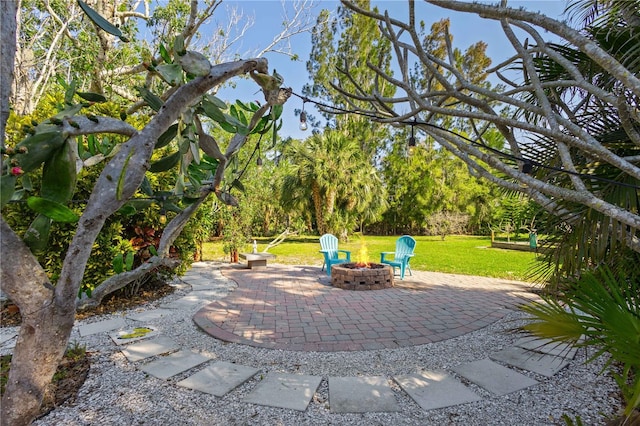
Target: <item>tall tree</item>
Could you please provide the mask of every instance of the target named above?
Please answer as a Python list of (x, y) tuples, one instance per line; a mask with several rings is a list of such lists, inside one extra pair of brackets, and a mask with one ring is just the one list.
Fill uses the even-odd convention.
[[(479, 221), (488, 219), (487, 209), (491, 198), (498, 194), (489, 195), (490, 185), (477, 185), (477, 178), (470, 174), (464, 164), (443, 149), (429, 136), (425, 138), (419, 126), (411, 126), (415, 131), (417, 139), (423, 139), (411, 155), (407, 155), (405, 148), (408, 137), (406, 129), (396, 135), (396, 144), (384, 160), (385, 182), (393, 186), (394, 199), (391, 208), (386, 214), (386, 220), (399, 221), (395, 224), (387, 223), (386, 229), (399, 227), (407, 232), (424, 232), (431, 215), (439, 211), (450, 215), (465, 215), (477, 227)], [(455, 62), (457, 68), (469, 79), (487, 88), (491, 87), (484, 70), (491, 62), (486, 55), (486, 44), (482, 42), (472, 44), (464, 51), (453, 47), (450, 58)], [(423, 22), (418, 26), (423, 48), (441, 62), (447, 59), (447, 45), (452, 43), (453, 38), (448, 31), (450, 23), (447, 18), (433, 24), (428, 33)], [(443, 84), (421, 63), (414, 63), (411, 77), (414, 85), (424, 91), (441, 93), (445, 91)], [(431, 119), (438, 125), (459, 133), (466, 134), (472, 133), (473, 129), (462, 120), (442, 115)], [(493, 134), (485, 139), (494, 147), (501, 147), (504, 140), (498, 135)], [(454, 100), (443, 97), (440, 101), (442, 106), (451, 108), (456, 104)], [(451, 75), (443, 66), (436, 65), (440, 72)], [(414, 119), (405, 121), (405, 124), (411, 124)]]
[[(378, 149), (383, 148), (388, 138), (388, 130), (384, 127), (371, 122), (366, 116), (349, 115), (341, 114), (346, 110), (351, 110), (355, 106), (366, 109), (372, 108), (371, 103), (345, 98), (339, 93), (344, 90), (355, 93), (377, 93), (384, 97), (392, 96), (396, 89), (388, 81), (377, 78), (376, 73), (367, 67), (367, 63), (372, 63), (387, 73), (392, 74), (390, 59), (391, 44), (381, 34), (374, 20), (362, 15), (354, 14), (348, 8), (339, 7), (334, 17), (326, 9), (321, 12), (312, 34), (312, 50), (306, 66), (313, 82), (304, 86), (303, 91), (305, 95), (323, 102), (332, 107), (320, 109), (329, 126), (342, 130), (356, 140), (372, 161)], [(359, 7), (370, 10), (370, 0), (358, 0)], [(349, 78), (345, 77), (347, 71)]]
[[(136, 87), (147, 83), (148, 67), (163, 63), (159, 47), (170, 45), (176, 33), (183, 34), (187, 45), (210, 58), (212, 63), (233, 61), (240, 53), (246, 57), (261, 57), (268, 52), (275, 52), (295, 57), (288, 43), (291, 37), (309, 30), (313, 18), (309, 12), (313, 5), (313, 0), (298, 0), (293, 2), (280, 31), (261, 47), (251, 52), (239, 52), (237, 46), (254, 22), (252, 17), (236, 9), (229, 10), (224, 18), (215, 27), (200, 31), (203, 25), (212, 26), (211, 17), (222, 13), (222, 0), (173, 0), (155, 3), (148, 0), (111, 0), (107, 1), (89, 0), (85, 2), (122, 32), (122, 38), (106, 32), (95, 32), (93, 22), (86, 16), (76, 0), (21, 0), (16, 61), (16, 75), (11, 103), (17, 114), (31, 114), (59, 74), (67, 81), (76, 80), (82, 83), (81, 90), (105, 94), (111, 98), (116, 95), (128, 102), (138, 101)], [(145, 23), (152, 37), (146, 37), (141, 21)]]
[[(369, 63), (381, 79), (393, 82), (403, 95), (396, 98), (383, 98), (373, 91), (367, 93), (351, 92), (351, 98), (379, 105), (378, 121), (390, 123), (404, 122), (413, 117), (418, 119), (421, 130), (465, 162), (474, 173), (508, 189), (525, 193), (549, 212), (575, 222), (581, 217), (571, 215), (561, 200), (584, 206), (607, 217), (610, 236), (636, 252), (640, 252), (640, 217), (637, 206), (637, 192), (640, 184), (638, 117), (629, 113), (640, 95), (640, 81), (633, 69), (621, 62), (597, 39), (574, 29), (567, 24), (540, 14), (507, 7), (506, 2), (496, 6), (456, 1), (428, 1), (428, 3), (451, 10), (476, 14), (499, 22), (515, 53), (510, 59), (486, 71), (492, 73), (504, 83), (506, 90), (488, 90), (483, 83), (478, 84), (466, 75), (456, 60), (449, 38), (445, 38), (446, 55), (444, 60), (423, 47), (414, 1), (409, 1), (408, 19), (398, 19), (361, 7), (357, 2), (342, 0), (342, 4), (353, 11), (378, 21), (381, 32), (394, 46), (395, 58), (402, 73), (397, 79)], [(586, 99), (590, 99), (628, 118), (630, 125), (624, 128), (625, 134), (634, 144), (622, 153), (605, 144), (581, 125), (574, 115)], [(544, 41), (541, 30), (550, 32), (578, 50), (601, 68), (602, 72), (615, 84), (611, 86), (598, 86), (583, 71), (561, 54), (555, 46)], [(612, 203), (589, 183), (605, 181), (594, 167), (581, 167), (587, 164), (606, 164), (616, 172), (612, 183), (615, 188), (626, 188), (629, 192), (627, 200), (636, 200), (626, 205)], [(535, 135), (552, 139), (558, 162), (552, 166), (544, 160), (528, 155), (526, 147), (535, 143)], [(566, 79), (552, 81), (540, 80), (536, 66), (539, 55), (550, 58), (565, 71)], [(416, 62), (444, 89), (435, 92), (416, 83), (416, 78), (408, 69)], [(440, 124), (447, 117), (465, 121), (472, 132), (467, 135), (453, 131)], [(489, 128), (498, 131), (507, 143), (498, 150), (485, 142), (484, 135)], [(573, 104), (560, 101), (554, 93), (567, 87), (575, 89), (572, 93), (580, 94)], [(513, 27), (521, 28), (535, 42), (535, 46), (517, 36)], [(516, 79), (509, 72), (515, 65), (521, 64), (522, 74)], [(518, 114), (504, 115), (504, 108), (510, 108)], [(408, 112), (404, 106), (408, 101), (412, 105)], [(382, 110), (390, 104), (396, 105), (393, 109)], [(524, 114), (537, 120), (523, 120)]]
[(491, 212), (493, 204), (500, 196), (496, 186), (480, 182), (478, 178), (470, 174), (465, 163), (444, 149), (434, 147), (432, 143), (425, 142), (409, 150), (407, 146), (407, 132), (399, 132), (392, 150), (384, 158), (382, 164), (383, 179), (390, 196), (390, 204), (381, 224), (386, 232), (422, 233), (426, 231), (434, 214), (441, 212), (466, 218), (467, 224), (466, 230), (477, 232), (482, 225), (487, 225), (491, 219)]
[(386, 197), (381, 193), (382, 187), (376, 171), (370, 164), (355, 140), (339, 130), (326, 129), (324, 133), (317, 133), (308, 138), (306, 142), (295, 141), (288, 147), (284, 154), (286, 161), (291, 164), (292, 172), (284, 178), (282, 198), (285, 206), (290, 209), (296, 207), (306, 208), (314, 212), (318, 232), (322, 234), (330, 232), (345, 238), (358, 222), (359, 215), (369, 209), (375, 211), (384, 206)]

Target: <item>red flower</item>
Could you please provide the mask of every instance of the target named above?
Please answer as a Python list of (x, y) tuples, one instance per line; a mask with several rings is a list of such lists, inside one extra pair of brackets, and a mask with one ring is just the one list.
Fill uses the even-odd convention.
[(12, 167), (10, 171), (11, 174), (15, 176), (18, 176), (23, 174), (25, 172), (19, 167)]

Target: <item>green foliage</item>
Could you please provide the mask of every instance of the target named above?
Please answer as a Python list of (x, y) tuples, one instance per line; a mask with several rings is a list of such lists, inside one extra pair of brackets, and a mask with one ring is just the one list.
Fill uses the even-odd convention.
[[(77, 201), (88, 199), (96, 179), (102, 169), (101, 160), (109, 157), (124, 137), (111, 135), (102, 137), (92, 135), (77, 138), (77, 152), (84, 165), (79, 180), (76, 174), (76, 158), (71, 147), (76, 141), (62, 139), (62, 144), (51, 144), (51, 135), (59, 138), (60, 132), (51, 132), (52, 125), (38, 112), (30, 117), (11, 116), (7, 129), (14, 139), (9, 141), (9, 147), (27, 131), (36, 133), (14, 147), (11, 154), (17, 165), (26, 165), (25, 174), (18, 177), (3, 173), (2, 180), (3, 203), (30, 196), (27, 204), (17, 202), (3, 207), (3, 215), (11, 226), (27, 241), (53, 282), (57, 279), (64, 259), (59, 253), (65, 253), (72, 236), (72, 228), (62, 223), (52, 223), (51, 218), (59, 222), (77, 219), (84, 207), (84, 201), (69, 204), (72, 197)], [(198, 188), (203, 179), (210, 179), (217, 166), (217, 161), (207, 156), (193, 158), (191, 165), (180, 160), (195, 140), (192, 126), (182, 122), (174, 124), (160, 139), (157, 157), (177, 149), (170, 165), (157, 166), (164, 161), (158, 159), (141, 188), (142, 192), (138, 197), (153, 197), (148, 199), (133, 199), (108, 220), (98, 236), (86, 268), (81, 292), (89, 293), (104, 280), (115, 273), (126, 271), (138, 266), (155, 254), (162, 232), (162, 217), (166, 212), (181, 212), (181, 197), (162, 190), (175, 184), (176, 178), (185, 185), (179, 173), (184, 171), (193, 187)], [(190, 221), (169, 252), (184, 261), (177, 271), (160, 273), (169, 275), (186, 271), (193, 259), (198, 257), (202, 242), (208, 239), (212, 221), (203, 214), (197, 214), (198, 219)], [(55, 117), (62, 116), (48, 105), (54, 105), (65, 114), (78, 112), (85, 104), (72, 104), (77, 85), (60, 80), (63, 92), (48, 97), (42, 108)], [(87, 109), (87, 117), (94, 121), (100, 119), (92, 113), (117, 117), (121, 116), (120, 107), (104, 100), (101, 95), (83, 92), (80, 97), (98, 102)], [(143, 126), (148, 117), (129, 117), (131, 124)], [(39, 177), (38, 166), (44, 162), (43, 177)], [(172, 168), (180, 163), (182, 167), (178, 173)], [(41, 214), (37, 216), (27, 210), (26, 206)], [(224, 103), (213, 97), (213, 101), (226, 107)], [(122, 188), (122, 173), (117, 187)]]
[(173, 247), (182, 262), (177, 268), (175, 272), (181, 274), (187, 271), (194, 260), (198, 261), (201, 260), (202, 247), (204, 243), (209, 240), (215, 223), (211, 210), (211, 204), (207, 205), (205, 204), (200, 207), (186, 225), (179, 237), (175, 241)]
[(69, 344), (65, 353), (65, 357), (74, 361), (80, 360), (86, 356), (86, 345), (82, 344), (77, 341), (74, 341)]
[(288, 211), (297, 210), (305, 210), (313, 212), (319, 235), (328, 232), (336, 234), (343, 238), (355, 229), (359, 222), (373, 217), (386, 208), (386, 193), (377, 172), (370, 164), (357, 143), (344, 132), (337, 130), (326, 130), (322, 133), (313, 134), (306, 142), (293, 141), (287, 147), (283, 157), (292, 165), (284, 179), (281, 198), (283, 205)]
[(11, 199), (15, 192), (15, 188), (17, 180), (16, 176), (8, 174), (0, 176), (0, 208), (4, 207)]
[(233, 208), (224, 206), (217, 210), (215, 217), (222, 230), (222, 237), (224, 253), (229, 254), (243, 250), (248, 241), (250, 236), (249, 229), (249, 216), (245, 214), (242, 202), (237, 208)]
[[(640, 282), (628, 279), (622, 275), (616, 276), (606, 266), (587, 273), (566, 289), (560, 297), (544, 296), (544, 302), (523, 306), (524, 310), (531, 315), (532, 321), (523, 328), (537, 336), (559, 342), (565, 342), (578, 347), (593, 347), (595, 351), (591, 361), (607, 353), (611, 355), (608, 365), (619, 386), (626, 401), (625, 415), (629, 416), (640, 407)], [(614, 362), (623, 366), (620, 374)]]
[[(120, 271), (130, 270), (151, 256), (151, 251), (155, 252), (155, 246), (147, 244), (133, 247), (140, 235), (135, 230), (144, 224), (143, 228), (152, 229), (154, 233), (153, 243), (157, 245), (162, 229), (158, 205), (149, 200), (133, 200), (130, 204), (130, 209), (125, 208), (109, 218), (97, 238), (85, 271), (81, 292), (91, 293), (93, 289), (107, 278)], [(57, 280), (65, 257), (59, 254), (66, 252), (74, 232), (74, 227), (70, 224), (56, 222), (52, 223), (44, 216), (38, 216), (24, 203), (10, 203), (2, 209), (3, 218), (20, 235), (25, 235), (33, 221), (46, 221), (46, 226), (50, 226), (49, 238), (46, 245), (34, 246), (39, 261), (53, 282)], [(204, 231), (198, 221), (207, 221), (202, 215), (196, 215), (198, 219), (187, 224), (182, 236), (175, 243), (180, 249), (172, 249), (173, 255), (178, 257), (184, 262), (178, 269), (168, 274), (184, 272), (193, 260), (199, 244), (208, 237), (208, 228)], [(74, 200), (87, 200), (102, 167), (98, 165), (89, 169), (83, 168), (73, 195)], [(117, 138), (108, 140), (109, 148), (104, 145), (105, 141), (99, 142), (92, 138), (84, 138), (79, 151), (86, 159), (101, 152), (99, 146), (107, 153), (118, 142)], [(77, 217), (84, 207), (84, 202), (72, 204), (73, 215)], [(35, 173), (31, 178), (34, 188), (40, 188), (39, 179)], [(121, 268), (118, 260), (119, 256), (123, 258)], [(115, 263), (103, 261), (111, 258)], [(158, 180), (153, 178), (157, 185)], [(23, 180), (26, 175), (19, 178)]]
[(30, 172), (41, 166), (42, 163), (53, 155), (58, 149), (64, 145), (65, 141), (60, 131), (54, 129), (48, 126), (42, 130), (26, 138), (15, 147), (16, 154), (10, 157), (11, 163), (19, 167), (25, 172)]
[[(639, 229), (621, 223), (582, 204), (568, 201), (561, 197), (556, 200), (559, 211), (566, 212), (558, 218), (546, 218), (542, 231), (549, 236), (549, 245), (555, 247), (547, 259), (554, 267), (548, 275), (541, 274), (541, 278), (546, 279), (551, 290), (561, 290), (567, 281), (598, 265), (607, 264), (616, 275), (623, 271), (628, 280), (640, 282), (639, 253), (633, 252), (628, 242), (638, 238)], [(574, 127), (586, 133), (605, 149), (622, 158), (636, 158), (640, 153), (640, 149), (633, 136), (638, 130), (630, 123), (628, 105), (637, 105), (637, 97), (630, 92), (623, 94), (619, 103), (602, 102), (579, 86), (550, 89), (548, 95), (561, 103), (576, 105), (570, 118)], [(576, 0), (569, 3), (566, 10), (572, 18), (578, 18), (577, 22), (583, 34), (627, 68), (629, 73), (636, 75), (640, 69), (638, 57), (640, 38), (632, 23), (637, 17), (637, 1), (604, 1)], [(640, 199), (638, 195), (639, 180), (607, 161), (598, 161), (581, 150), (571, 149), (572, 165), (582, 176), (586, 191), (595, 194), (603, 201), (635, 215), (640, 211)], [(555, 44), (548, 44), (563, 61), (558, 61), (556, 57), (543, 54), (535, 55), (536, 77), (544, 82), (561, 81), (578, 70), (587, 82), (601, 90), (619, 93), (620, 81), (577, 47)], [(540, 134), (530, 146), (529, 156), (550, 167), (563, 167), (556, 139)], [(534, 176), (541, 180), (568, 187), (574, 186), (569, 175), (557, 173), (549, 168), (534, 168)], [(523, 118), (531, 123), (539, 123), (543, 118), (537, 114), (523, 114)], [(529, 92), (523, 100), (537, 105), (540, 98), (539, 94)]]
[(567, 414), (563, 414), (561, 418), (565, 423), (568, 426), (583, 426), (583, 423), (580, 416), (578, 416), (577, 415), (575, 423)]
[(36, 197), (29, 197), (27, 200), (27, 204), (31, 209), (52, 220), (59, 222), (77, 222), (79, 218), (72, 210), (61, 204), (46, 198)]
[(82, 9), (91, 20), (100, 28), (108, 33), (119, 37), (122, 41), (126, 42), (129, 40), (125, 37), (124, 37), (120, 29), (113, 25), (103, 17), (96, 11), (81, 0), (76, 0)]
[(444, 218), (467, 218), (463, 228), (455, 227), (454, 233), (480, 233), (489, 223), (502, 196), (498, 188), (471, 175), (466, 165), (442, 148), (436, 149), (433, 142), (428, 140), (408, 153), (406, 147), (407, 131), (396, 133), (394, 145), (382, 162), (384, 181), (390, 196), (390, 204), (381, 221), (372, 228), (378, 233), (403, 233), (441, 235), (447, 228)]
[(534, 202), (522, 194), (519, 193), (513, 194), (508, 193), (497, 200), (497, 204), (493, 212), (493, 216), (490, 229), (506, 233), (509, 239), (511, 233), (515, 234), (516, 239), (523, 231), (527, 234), (531, 231), (536, 228), (535, 219), (536, 214), (541, 210)]

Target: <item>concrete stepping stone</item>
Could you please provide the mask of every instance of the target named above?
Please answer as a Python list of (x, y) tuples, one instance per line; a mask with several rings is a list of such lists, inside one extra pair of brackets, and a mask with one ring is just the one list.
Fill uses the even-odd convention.
[(516, 341), (515, 345), (522, 348), (554, 356), (558, 356), (569, 359), (574, 359), (577, 352), (577, 348), (568, 344), (560, 342), (554, 342), (549, 339), (543, 339), (533, 336), (528, 336)]
[(386, 377), (372, 376), (368, 377), (329, 377), (328, 381), (329, 385), (329, 393), (330, 411), (336, 413), (392, 412), (400, 411), (400, 407), (390, 386)]
[(305, 411), (321, 381), (323, 377), (306, 375), (300, 375), (281, 373), (271, 373), (243, 400), (246, 402), (261, 405), (295, 410), (300, 411)]
[(564, 358), (540, 353), (517, 347), (508, 348), (490, 355), (490, 358), (525, 370), (532, 371), (547, 377), (552, 377), (563, 368), (569, 364)]
[(500, 365), (488, 359), (480, 360), (460, 365), (452, 369), (458, 374), (494, 394), (499, 396), (504, 395), (524, 389), (539, 383), (537, 381), (506, 367)]
[(219, 397), (223, 396), (247, 381), (261, 370), (256, 368), (219, 361), (195, 374), (177, 383), (178, 386), (196, 390)]
[(169, 309), (175, 309), (179, 310), (183, 309), (188, 310), (196, 307), (206, 301), (206, 299), (203, 299), (193, 292), (188, 295), (176, 300), (175, 301), (160, 305), (160, 308)]
[(191, 351), (182, 350), (182, 351), (177, 352), (153, 361), (140, 367), (140, 370), (159, 379), (167, 379), (175, 375), (188, 370), (209, 360), (209, 358), (198, 353)]
[(152, 321), (160, 318), (166, 316), (173, 314), (176, 311), (169, 309), (153, 309), (149, 310), (128, 315), (127, 314), (127, 318), (135, 321), (144, 322)]
[(189, 271), (196, 271), (201, 270), (210, 271), (216, 267), (212, 266), (210, 262), (200, 261), (196, 261), (191, 264), (191, 267)]
[(124, 330), (120, 330), (116, 332), (110, 333), (109, 335), (116, 345), (125, 345), (133, 343), (142, 340), (147, 339), (158, 336), (161, 332), (156, 328), (148, 326), (139, 326), (141, 327), (128, 328)]
[(192, 290), (201, 289), (207, 289), (212, 290), (220, 287), (220, 284), (212, 281), (210, 278), (206, 278), (198, 275), (191, 277), (186, 276), (182, 279), (191, 285)]
[(154, 339), (148, 339), (128, 346), (122, 349), (121, 351), (130, 362), (134, 362), (155, 356), (178, 350), (179, 346), (177, 343), (168, 337), (161, 336)]
[(201, 300), (207, 302), (215, 300), (220, 298), (224, 296), (227, 292), (216, 289), (206, 289), (194, 288), (190, 294), (192, 297), (196, 297)]
[(197, 282), (192, 283), (192, 291), (200, 291), (209, 290), (213, 291), (214, 290), (225, 293), (228, 292), (228, 288), (225, 286), (221, 286), (221, 283), (211, 282), (209, 279), (205, 281)]
[(116, 330), (127, 326), (126, 322), (124, 318), (119, 317), (113, 319), (101, 321), (89, 324), (81, 325), (78, 326), (78, 330), (81, 337), (87, 337), (85, 336)]
[(419, 373), (394, 377), (394, 379), (409, 396), (424, 410), (429, 410), (463, 404), (481, 400), (483, 399), (462, 383), (443, 371), (423, 371)]

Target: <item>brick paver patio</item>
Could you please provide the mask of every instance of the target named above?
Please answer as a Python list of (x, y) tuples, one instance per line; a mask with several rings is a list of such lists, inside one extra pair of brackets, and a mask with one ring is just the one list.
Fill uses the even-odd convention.
[(329, 278), (316, 266), (294, 266), (274, 264), (265, 269), (253, 270), (233, 266), (222, 268), (222, 273), (237, 283), (239, 287), (224, 299), (209, 304), (196, 313), (194, 320), (201, 329), (220, 340), (267, 348), (308, 351), (350, 351), (405, 347), (435, 342), (459, 336), (484, 327), (503, 317), (507, 310), (535, 297), (528, 284), (509, 280), (416, 271), (403, 281), (397, 280), (395, 288), (372, 291), (350, 291), (331, 287)]

